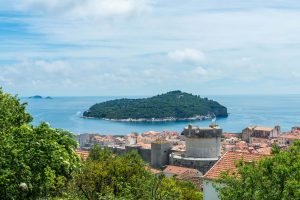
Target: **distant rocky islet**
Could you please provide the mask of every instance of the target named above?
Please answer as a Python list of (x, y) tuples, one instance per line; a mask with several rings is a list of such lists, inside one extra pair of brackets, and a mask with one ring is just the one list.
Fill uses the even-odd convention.
[(53, 99), (53, 97), (49, 96), (44, 97), (39, 95), (34, 95), (36, 96), (31, 96), (27, 98), (32, 99)]

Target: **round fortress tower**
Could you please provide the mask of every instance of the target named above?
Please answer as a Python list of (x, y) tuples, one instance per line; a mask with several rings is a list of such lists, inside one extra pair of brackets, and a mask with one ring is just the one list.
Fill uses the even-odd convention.
[(222, 129), (216, 125), (212, 125), (209, 127), (202, 128), (200, 127), (190, 125), (184, 129), (182, 133), (185, 137), (186, 143), (186, 152), (185, 156), (187, 157), (200, 158), (217, 158), (220, 156), (221, 150), (221, 141)]

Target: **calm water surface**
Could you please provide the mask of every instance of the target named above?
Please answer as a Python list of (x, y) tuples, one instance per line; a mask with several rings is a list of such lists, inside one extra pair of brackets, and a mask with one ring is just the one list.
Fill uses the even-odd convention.
[[(49, 122), (53, 127), (66, 129), (75, 133), (86, 133), (117, 134), (126, 134), (132, 132), (143, 132), (151, 130), (158, 131), (169, 130), (180, 131), (190, 122), (156, 122), (152, 123), (148, 122), (137, 123), (123, 122), (115, 122), (103, 120), (91, 119), (86, 119), (80, 118), (83, 112), (96, 103), (118, 98), (121, 97), (55, 97), (52, 99), (35, 99), (21, 98), (22, 101), (28, 103), (27, 110), (34, 118), (33, 124), (37, 125), (41, 122)], [(210, 98), (217, 101), (228, 108), (229, 118), (218, 119), (217, 122), (225, 131), (232, 132), (239, 132), (248, 125), (255, 125), (272, 126), (279, 124), (284, 131), (288, 131), (293, 126), (300, 126), (300, 95), (289, 95), (285, 96), (207, 96)], [(200, 126), (206, 126), (210, 124), (210, 121), (198, 121), (191, 123)]]

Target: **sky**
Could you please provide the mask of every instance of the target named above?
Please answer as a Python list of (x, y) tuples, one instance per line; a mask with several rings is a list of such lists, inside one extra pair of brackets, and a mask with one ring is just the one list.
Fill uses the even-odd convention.
[(48, 96), (97, 96), (150, 95), (175, 90), (180, 90), (197, 94), (217, 95), (236, 94), (300, 94), (300, 4), (298, 0), (169, 0), (23, 0), (0, 0), (0, 85), (4, 91), (21, 96), (29, 96), (38, 94)]

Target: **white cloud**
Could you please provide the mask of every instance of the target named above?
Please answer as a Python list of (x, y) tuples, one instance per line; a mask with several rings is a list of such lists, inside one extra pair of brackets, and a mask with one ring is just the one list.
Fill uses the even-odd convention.
[[(174, 71), (173, 66), (164, 66), (163, 68), (147, 67), (140, 68), (136, 67), (110, 66), (101, 65), (97, 62), (92, 64), (88, 61), (84, 62), (76, 62), (72, 63), (68, 61), (56, 60), (51, 61), (41, 60), (32, 61), (30, 60), (20, 62), (10, 65), (2, 66), (0, 80), (0, 85), (9, 90), (17, 91), (17, 93), (26, 94), (30, 95), (36, 91), (36, 93), (44, 93), (48, 91), (54, 92), (61, 95), (78, 93), (78, 95), (91, 95), (100, 91), (120, 89), (135, 89), (148, 87), (149, 85), (158, 87), (173, 86), (177, 84), (179, 79), (181, 83), (201, 82), (209, 80), (214, 77), (210, 76), (206, 79), (207, 70), (202, 67), (198, 67), (187, 70), (185, 69), (180, 69), (180, 71)], [(91, 93), (90, 88), (93, 88)]]
[(52, 81), (54, 85), (59, 85), (61, 81), (69, 76), (72, 76), (72, 69), (68, 62), (58, 61), (49, 61), (39, 60), (33, 61), (28, 60), (20, 62), (15, 64), (3, 66), (1, 72), (5, 77), (10, 77), (6, 81), (4, 80), (5, 85), (7, 81), (16, 86), (21, 85), (25, 85), (29, 83), (35, 83), (42, 82), (46, 84)]
[[(60, 94), (71, 89), (80, 96), (85, 93), (92, 94), (100, 88), (107, 88), (108, 92), (116, 94), (125, 87), (132, 88), (132, 94), (147, 93), (149, 84), (154, 90), (168, 85), (174, 87), (193, 88), (189, 81), (197, 82), (210, 81), (224, 89), (215, 92), (230, 90), (240, 84), (240, 88), (251, 82), (254, 88), (259, 89), (264, 88), (264, 80), (274, 80), (274, 86), (285, 85), (287, 89), (291, 81), (280, 83), (281, 79), (294, 80), (300, 76), (298, 64), (300, 37), (300, 24), (295, 19), (300, 18), (299, 2), (289, 10), (284, 2), (285, 9), (271, 5), (275, 5), (274, 1), (268, 0), (263, 2), (256, 0), (249, 2), (230, 0), (221, 3), (217, 0), (207, 1), (196, 1), (168, 0), (163, 2), (158, 0), (11, 0), (0, 0), (0, 10), (5, 11), (1, 19), (5, 31), (0, 32), (0, 37), (3, 41), (1, 46), (0, 65), (8, 63), (18, 63), (1, 67), (0, 74), (0, 85), (11, 85), (11, 91), (25, 92), (30, 91), (32, 87), (43, 87)], [(18, 62), (18, 60), (30, 60), (25, 62)], [(202, 90), (212, 91), (207, 87)], [(230, 81), (237, 85), (229, 85)]]
[(203, 76), (207, 74), (207, 70), (205, 68), (198, 66), (200, 67), (195, 67), (197, 68), (193, 69), (192, 73), (196, 75)]
[(187, 48), (185, 49), (173, 51), (168, 53), (168, 57), (172, 60), (182, 62), (196, 62), (203, 61), (205, 58), (205, 56), (203, 52), (195, 49), (191, 49)]
[(70, 65), (68, 63), (61, 61), (57, 61), (47, 62), (43, 60), (39, 60), (34, 62), (34, 65), (40, 67), (42, 71), (43, 71), (48, 74), (54, 74), (65, 75), (65, 76), (71, 73), (72, 69)]
[(95, 18), (102, 17), (125, 16), (140, 13), (150, 10), (150, 4), (149, 0), (24, 0), (18, 4), (17, 8), (21, 10), (30, 11), (36, 13), (46, 14), (45, 12), (49, 14), (61, 14), (68, 17), (77, 18)]

